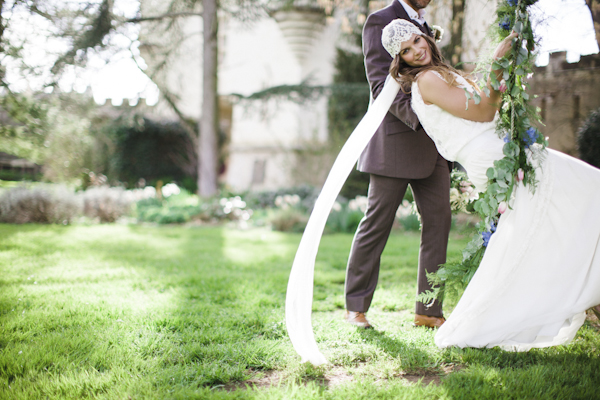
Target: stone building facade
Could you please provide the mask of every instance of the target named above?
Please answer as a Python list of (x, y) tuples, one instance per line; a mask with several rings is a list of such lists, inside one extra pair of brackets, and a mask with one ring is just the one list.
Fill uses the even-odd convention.
[[(224, 16), (220, 17), (218, 83), (221, 129), (227, 137), (227, 155), (220, 177), (221, 182), (235, 190), (255, 190), (272, 189), (308, 183), (318, 186), (323, 183), (333, 160), (331, 154), (322, 157), (315, 152), (311, 157), (311, 150), (326, 147), (328, 139), (328, 113), (326, 96), (309, 100), (297, 101), (285, 98), (248, 102), (238, 99), (278, 86), (306, 84), (313, 86), (327, 86), (333, 82), (336, 47), (362, 52), (360, 48), (347, 42), (345, 34), (349, 23), (349, 17), (364, 21), (365, 16), (340, 9), (331, 13), (323, 6), (327, 1), (294, 0), (296, 7), (271, 13), (251, 22), (243, 22)], [(201, 59), (202, 21), (200, 17), (191, 17), (169, 26), (169, 30), (162, 29), (160, 23), (144, 25), (140, 37), (142, 55), (151, 69), (161, 66), (154, 78), (161, 90), (169, 90), (171, 105), (177, 108), (179, 115), (163, 100), (157, 105), (151, 118), (172, 119), (183, 117), (197, 121), (201, 116)], [(532, 92), (541, 95), (535, 100), (541, 109), (546, 125), (540, 130), (550, 138), (550, 146), (576, 156), (575, 132), (589, 111), (600, 106), (597, 68), (598, 56), (585, 56), (576, 64), (567, 64), (563, 52), (552, 55), (549, 66), (540, 68), (531, 80)], [(462, 58), (466, 70), (486, 48), (485, 34), (490, 22), (495, 18), (495, 2), (484, 0), (466, 0), (462, 39)], [(447, 31), (439, 46), (443, 46), (449, 42), (452, 0), (439, 0), (428, 5), (426, 19), (430, 25), (439, 25)], [(156, 15), (164, 12), (165, 2), (158, 0), (142, 0), (142, 15)], [(173, 43), (180, 43), (163, 64), (157, 56), (157, 49), (166, 48)], [(370, 12), (386, 6), (390, 1), (369, 1)]]
[(549, 147), (577, 157), (577, 132), (591, 111), (600, 108), (600, 54), (594, 54), (581, 57), (580, 61), (576, 63), (567, 63), (565, 52), (551, 53), (548, 65), (543, 67), (537, 67), (533, 76), (530, 81), (531, 93), (538, 96), (532, 103), (541, 109), (541, 116), (544, 126), (540, 126), (540, 131), (549, 138)]

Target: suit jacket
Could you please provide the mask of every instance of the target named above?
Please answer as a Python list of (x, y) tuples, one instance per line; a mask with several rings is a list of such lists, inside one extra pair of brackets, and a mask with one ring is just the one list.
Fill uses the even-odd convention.
[[(397, 178), (420, 179), (428, 177), (433, 171), (438, 158), (438, 153), (432, 140), (426, 135), (410, 105), (411, 95), (400, 91), (375, 134), (363, 152), (358, 162), (358, 169), (363, 172)], [(411, 20), (403, 7), (398, 0), (393, 0), (392, 4), (372, 14), (367, 18), (363, 30), (363, 50), (366, 72), (372, 96), (376, 98), (381, 91), (388, 75), (392, 58), (384, 48), (381, 41), (382, 31), (385, 26), (394, 19), (401, 18), (411, 21), (425, 33), (431, 36), (432, 32), (427, 25), (424, 27)]]

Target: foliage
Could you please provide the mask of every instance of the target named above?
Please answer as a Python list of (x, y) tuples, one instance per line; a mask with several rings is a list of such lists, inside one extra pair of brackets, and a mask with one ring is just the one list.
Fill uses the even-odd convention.
[(269, 211), (267, 215), (267, 221), (273, 230), (281, 232), (291, 232), (300, 233), (304, 231), (308, 222), (308, 214), (303, 210), (293, 207), (287, 208), (277, 208)]
[(303, 232), (308, 222), (308, 214), (301, 201), (301, 197), (296, 194), (293, 195), (287, 194), (282, 196), (277, 196), (274, 201), (274, 207), (269, 210), (267, 216), (267, 220), (268, 222), (274, 230), (284, 232)]
[(81, 217), (86, 217), (94, 221), (103, 223), (112, 222), (129, 215), (131, 204), (135, 202), (151, 199), (155, 196), (154, 188), (136, 189), (127, 191), (120, 187), (96, 186), (90, 186), (87, 190), (76, 192), (63, 185), (37, 183), (37, 184), (25, 186), (21, 184), (7, 186), (0, 198), (0, 221), (19, 224), (28, 223), (39, 223), (68, 224)]
[(0, 197), (0, 222), (21, 224), (28, 223), (43, 223), (68, 224), (81, 213), (81, 202), (74, 192), (63, 186), (57, 186), (41, 185), (30, 188), (20, 186), (4, 191)]
[[(434, 330), (413, 327), (414, 294), (416, 290), (419, 234), (392, 234), (381, 259), (379, 286), (368, 316), (377, 329), (363, 332), (343, 323), (343, 285), (351, 233), (324, 236), (317, 260), (313, 322), (317, 342), (332, 363), (316, 369), (299, 362), (285, 331), (284, 307), (287, 278), (301, 235), (273, 232), (266, 229), (242, 230), (212, 227), (94, 225), (88, 226), (19, 226), (0, 224), (0, 245), (3, 261), (0, 265), (0, 335), (2, 346), (0, 361), (0, 398), (21, 399), (268, 399), (338, 400), (353, 399), (598, 399), (597, 384), (600, 380), (600, 336), (595, 318), (587, 321), (570, 345), (519, 353), (504, 352), (498, 349), (438, 349), (433, 342)], [(452, 235), (448, 258), (458, 258), (465, 240)]]
[[(155, 197), (143, 199), (135, 203), (134, 214), (140, 222), (151, 222), (161, 224), (186, 223), (194, 220), (206, 222), (241, 221), (248, 221), (252, 215), (252, 210), (246, 207), (246, 203), (238, 196), (230, 197), (201, 199), (196, 195), (190, 193), (184, 189), (180, 189), (174, 194), (166, 196), (162, 199)], [(176, 187), (173, 183), (166, 186), (172, 185)]]
[(577, 141), (580, 157), (584, 161), (596, 167), (600, 168), (600, 108), (599, 110), (592, 111), (578, 132)]
[[(367, 111), (369, 94), (369, 88), (365, 72), (363, 56), (361, 52), (336, 48), (335, 71), (333, 78), (333, 84), (352, 84), (356, 86), (356, 90), (344, 92), (334, 90), (328, 99), (328, 129), (330, 146), (336, 151), (340, 149)], [(340, 191), (340, 195), (349, 198), (367, 194), (369, 179), (369, 175), (353, 169)]]
[(289, 196), (299, 196), (299, 201), (296, 205), (306, 211), (311, 211), (319, 194), (319, 190), (313, 186), (307, 185), (301, 185), (295, 187), (283, 188), (275, 190), (255, 191), (246, 193), (242, 195), (249, 208), (254, 209), (272, 208), (277, 206), (277, 198), (280, 197), (282, 202), (286, 195)]
[(39, 181), (42, 177), (41, 172), (33, 172), (25, 170), (26, 171), (14, 169), (10, 170), (6, 169), (2, 169), (0, 172), (0, 179), (7, 181)]
[(165, 183), (170, 182), (176, 182), (181, 186), (185, 184), (185, 188), (192, 192), (196, 191), (195, 179), (197, 159), (194, 142), (190, 138), (187, 131), (179, 123), (169, 122), (158, 122), (142, 117), (136, 117), (129, 121), (118, 121), (110, 128), (114, 130), (115, 144), (115, 174), (117, 179), (131, 187), (137, 184), (140, 179), (151, 185), (155, 185), (159, 180)]
[(0, 150), (7, 153), (39, 163), (44, 159), (43, 149), (47, 131), (51, 126), (48, 115), (48, 105), (28, 95), (18, 93), (14, 93), (6, 89), (4, 95), (0, 94), (0, 108), (5, 114), (0, 125)]
[(127, 195), (126, 191), (122, 188), (116, 187), (98, 186), (100, 187), (91, 187), (81, 194), (83, 202), (83, 214), (87, 217), (98, 220), (103, 223), (107, 223), (114, 222), (120, 218), (129, 214), (132, 201), (131, 197)]
[(45, 100), (48, 105), (49, 128), (46, 132), (43, 146), (44, 158), (42, 162), (45, 180), (53, 182), (59, 182), (79, 184), (82, 176), (93, 168), (94, 153), (97, 139), (92, 128), (93, 120), (98, 118), (99, 111), (91, 96), (84, 94), (70, 93), (68, 94), (50, 95)]
[[(494, 232), (501, 214), (510, 206), (516, 185), (521, 184), (526, 185), (533, 193), (536, 183), (534, 165), (542, 160), (547, 142), (534, 125), (539, 119), (537, 112), (529, 103), (527, 76), (532, 73), (535, 60), (534, 48), (535, 42), (527, 7), (538, 0), (504, 0), (498, 5), (496, 22), (490, 28), (491, 34), (498, 39), (504, 39), (513, 29), (518, 35), (511, 50), (503, 57), (491, 62), (491, 70), (504, 70), (501, 82), (491, 71), (487, 61), (483, 62), (480, 68), (484, 73), (481, 92), (489, 96), (489, 90), (486, 85), (489, 79), (493, 88), (502, 92), (502, 102), (496, 127), (498, 135), (506, 141), (503, 148), (504, 158), (496, 161), (487, 171), (488, 182), (486, 191), (479, 194), (473, 205), (473, 211), (480, 216), (481, 220), (477, 225), (478, 232), (463, 252), (463, 261), (458, 263), (447, 263), (438, 271), (437, 276), (429, 275), (430, 279), (437, 284), (444, 283), (450, 287), (463, 287), (468, 283), (479, 265), (490, 237)], [(423, 302), (428, 302), (437, 296), (443, 296), (443, 285), (439, 285), (433, 290), (419, 296)], [(465, 90), (467, 101), (472, 97), (477, 105), (482, 99), (478, 93), (471, 94)]]
[(355, 199), (348, 202), (335, 202), (333, 208), (328, 217), (326, 224), (326, 230), (332, 232), (352, 233), (356, 231), (360, 222), (364, 216), (364, 213), (366, 209), (366, 197), (362, 196), (357, 196)]
[[(6, 120), (0, 129), (0, 150), (29, 160), (43, 166), (42, 180), (80, 185), (82, 177), (90, 172), (103, 173), (110, 172), (108, 167), (114, 146), (112, 138), (108, 137), (103, 127), (108, 119), (88, 94), (68, 93), (40, 93), (26, 94), (12, 93), (8, 91), (0, 98), (0, 109), (6, 112)], [(109, 151), (103, 147), (110, 147)]]

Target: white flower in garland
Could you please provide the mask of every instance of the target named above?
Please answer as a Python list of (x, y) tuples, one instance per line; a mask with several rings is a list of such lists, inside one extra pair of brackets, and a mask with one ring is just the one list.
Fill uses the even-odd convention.
[(444, 29), (437, 25), (433, 25), (432, 28), (434, 40), (438, 43), (443, 39)]

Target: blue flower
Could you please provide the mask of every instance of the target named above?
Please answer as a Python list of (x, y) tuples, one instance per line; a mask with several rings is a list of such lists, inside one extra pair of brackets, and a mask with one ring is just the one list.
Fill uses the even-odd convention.
[(492, 232), (489, 232), (485, 231), (487, 232), (482, 232), (483, 244), (484, 247), (487, 247), (490, 239), (492, 235)]
[(510, 6), (515, 7), (518, 5), (518, 0), (507, 0), (507, 2)]
[(490, 230), (481, 233), (483, 240), (483, 246), (486, 247), (487, 247), (492, 235), (496, 230), (496, 226), (493, 221), (490, 224)]
[(504, 140), (505, 143), (507, 143), (511, 141), (511, 137), (510, 132), (507, 131), (505, 136), (503, 140)]
[(505, 17), (499, 24), (499, 26), (505, 30), (509, 30), (510, 28), (510, 19), (507, 17)]
[(528, 148), (537, 141), (537, 138), (538, 134), (536, 129), (532, 127), (531, 127), (525, 132), (527, 136), (523, 138), (523, 142), (525, 143), (525, 147)]

